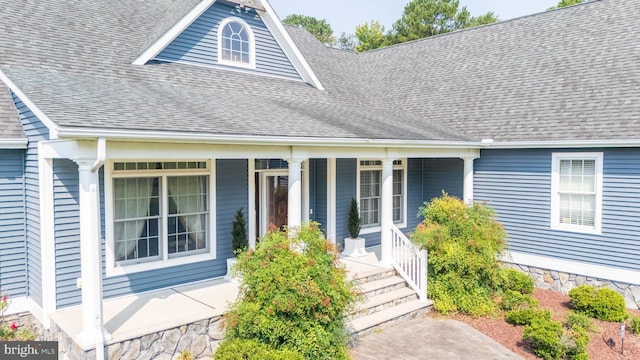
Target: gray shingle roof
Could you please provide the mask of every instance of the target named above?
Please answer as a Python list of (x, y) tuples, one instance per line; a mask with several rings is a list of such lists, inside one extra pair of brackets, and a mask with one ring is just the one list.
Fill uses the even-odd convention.
[(454, 128), (475, 139), (491, 138), (500, 141), (640, 139), (640, 32), (637, 25), (640, 15), (637, 0), (602, 0), (487, 26), (421, 40), (367, 53), (363, 62), (377, 68), (374, 82), (380, 84), (377, 94), (417, 115), (427, 117)]
[(131, 61), (194, 6), (197, 1), (150, 0), (142, 4), (123, 0), (104, 2), (85, 0), (16, 1), (0, 0), (0, 45), (0, 69), (59, 126), (70, 128), (123, 129), (236, 135), (335, 138), (353, 138), (462, 141), (489, 138), (500, 141), (567, 139), (640, 139), (640, 104), (638, 31), (632, 31), (638, 12), (630, 0), (607, 0), (386, 48), (361, 54), (326, 48), (304, 30), (286, 27), (327, 90), (321, 91), (300, 82), (182, 64), (131, 65)]
[(24, 133), (11, 95), (8, 89), (1, 84), (0, 85), (0, 140), (7, 140), (24, 139), (26, 138)]

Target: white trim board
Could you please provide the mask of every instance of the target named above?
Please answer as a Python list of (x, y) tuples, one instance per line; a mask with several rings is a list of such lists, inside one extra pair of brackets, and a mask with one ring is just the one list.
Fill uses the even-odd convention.
[(547, 257), (516, 252), (505, 252), (505, 255), (500, 258), (500, 260), (510, 263), (536, 267), (542, 269), (552, 270), (591, 277), (600, 279), (620, 282), (637, 285), (640, 285), (640, 271), (635, 271), (615, 268), (606, 266), (589, 264), (580, 262)]

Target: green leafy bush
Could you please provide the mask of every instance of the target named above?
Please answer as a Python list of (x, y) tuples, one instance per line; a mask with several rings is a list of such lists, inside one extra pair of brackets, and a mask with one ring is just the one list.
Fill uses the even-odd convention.
[(239, 208), (236, 213), (232, 225), (232, 247), (233, 251), (236, 255), (241, 252), (247, 250), (248, 246), (247, 225), (244, 216), (243, 208)]
[(583, 285), (572, 289), (569, 293), (572, 306), (578, 311), (583, 312), (588, 315), (604, 321), (617, 322), (624, 321), (628, 316), (626, 309), (626, 305), (623, 296), (613, 290), (606, 288), (595, 289), (595, 287)]
[(535, 286), (533, 279), (528, 275), (524, 273), (514, 269), (508, 268), (503, 268), (499, 270), (500, 280), (500, 287), (504, 290), (510, 290), (519, 292), (523, 294), (532, 294), (534, 290)]
[(586, 329), (579, 326), (571, 328), (562, 336), (561, 341), (565, 358), (577, 360), (589, 360), (587, 349), (590, 339)]
[(512, 290), (506, 290), (503, 294), (500, 301), (499, 305), (502, 310), (508, 311), (529, 308), (534, 308), (538, 305), (538, 301), (527, 294), (523, 294), (518, 291)]
[(356, 199), (352, 198), (351, 200), (349, 213), (348, 218), (348, 230), (350, 237), (354, 239), (359, 237), (361, 229), (361, 221), (359, 213), (358, 204)]
[(547, 360), (553, 360), (560, 359), (564, 354), (564, 347), (561, 340), (564, 334), (562, 324), (558, 322), (545, 319), (534, 319), (530, 324), (525, 326), (523, 335), (523, 339), (530, 342), (532, 350), (535, 355)]
[(335, 247), (324, 238), (316, 223), (305, 224), (289, 233), (275, 230), (270, 232), (262, 238), (257, 249), (245, 251), (238, 256), (236, 270), (243, 274), (238, 301), (231, 306), (227, 314), (225, 342), (236, 340), (253, 340), (270, 349), (276, 349), (300, 354), (306, 359), (345, 359), (349, 357), (346, 349), (347, 337), (344, 327), (344, 314), (350, 309), (356, 298), (350, 283), (346, 279), (346, 269), (338, 261)]
[(256, 340), (247, 340), (233, 339), (235, 340), (225, 341), (218, 347), (214, 357), (217, 360), (245, 360), (249, 359), (264, 360), (304, 360), (303, 356), (292, 351), (281, 349), (275, 349)]
[(30, 330), (24, 326), (20, 326), (15, 322), (11, 322), (11, 324), (5, 323), (4, 314), (9, 305), (10, 299), (8, 294), (4, 291), (0, 291), (0, 341), (28, 341), (35, 340), (37, 336)]
[(632, 316), (629, 321), (628, 325), (630, 329), (633, 334), (640, 335), (640, 317)]
[(544, 310), (529, 308), (523, 308), (525, 309), (514, 310), (507, 313), (506, 317), (506, 321), (512, 324), (517, 325), (531, 325), (534, 319), (551, 320), (551, 314), (549, 310)]
[(589, 316), (583, 313), (574, 311), (570, 311), (567, 316), (566, 322), (568, 327), (572, 329), (581, 328), (587, 331), (595, 331), (596, 329), (594, 324)]
[(499, 265), (495, 256), (503, 250), (506, 233), (503, 228), (494, 218), (494, 213), (492, 209), (477, 203), (469, 206), (457, 198), (445, 194), (434, 199), (419, 210), (424, 219), (412, 235), (412, 241), (428, 251), (429, 296), (434, 302), (434, 308), (441, 313), (446, 313), (458, 311), (477, 316), (492, 314), (498, 309), (493, 299), (500, 293), (501, 280)]

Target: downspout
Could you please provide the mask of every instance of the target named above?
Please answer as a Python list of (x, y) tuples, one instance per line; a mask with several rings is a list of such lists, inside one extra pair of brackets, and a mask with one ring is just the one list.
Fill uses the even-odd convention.
[[(104, 354), (105, 348), (105, 335), (103, 331), (104, 327), (104, 321), (103, 316), (99, 316), (96, 320), (96, 330), (97, 334), (96, 341), (96, 360), (104, 360), (105, 358)], [(97, 148), (97, 157), (95, 162), (92, 167), (92, 172), (97, 173), (104, 164), (106, 157), (106, 139), (102, 137), (98, 139)], [(100, 193), (99, 184), (100, 182), (98, 174), (96, 174), (98, 181), (97, 180), (98, 188), (96, 189), (98, 197)], [(102, 293), (102, 287), (100, 290), (100, 307), (102, 308), (103, 304)], [(100, 222), (100, 211), (98, 211), (98, 229), (101, 229)], [(101, 308), (100, 313), (104, 312)], [(101, 271), (99, 276), (102, 276)], [(98, 199), (98, 206), (100, 202)]]

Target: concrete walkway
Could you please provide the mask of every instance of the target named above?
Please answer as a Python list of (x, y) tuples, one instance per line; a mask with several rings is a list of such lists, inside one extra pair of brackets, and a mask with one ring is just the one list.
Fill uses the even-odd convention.
[(385, 360), (389, 359), (416, 360), (420, 359), (439, 360), (463, 359), (486, 360), (501, 360), (522, 359), (522, 358), (473, 328), (461, 322), (453, 320), (443, 320), (426, 317), (420, 317), (363, 337), (357, 341), (356, 345), (351, 351), (354, 360)]

